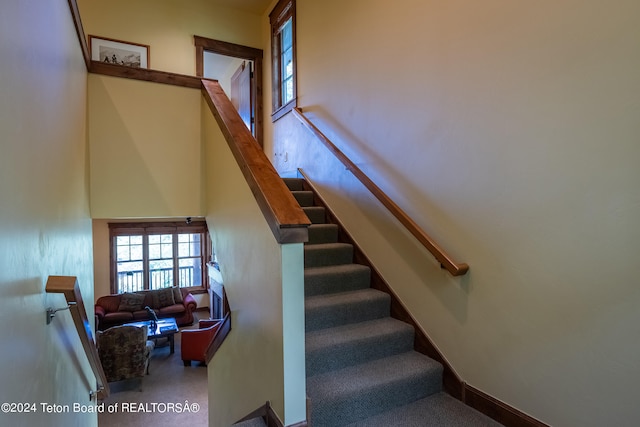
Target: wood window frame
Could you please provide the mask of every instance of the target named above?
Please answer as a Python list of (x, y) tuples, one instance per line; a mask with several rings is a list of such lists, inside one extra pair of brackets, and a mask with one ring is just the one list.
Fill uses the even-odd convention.
[[(110, 286), (112, 295), (119, 293), (117, 278), (116, 237), (127, 235), (138, 235), (147, 236), (161, 234), (198, 233), (203, 233), (202, 251), (201, 286), (181, 287), (189, 290), (193, 293), (204, 292), (208, 289), (208, 276), (207, 265), (212, 253), (212, 248), (206, 221), (195, 220), (186, 222), (177, 221), (173, 222), (117, 222), (109, 223), (110, 265)], [(148, 266), (149, 262), (148, 249), (148, 239), (144, 239), (143, 254), (143, 290), (149, 290)], [(174, 270), (174, 287), (179, 285), (175, 282), (179, 276), (176, 272), (179, 268), (177, 249), (177, 241), (175, 241), (173, 250)]]
[[(296, 37), (296, 7), (295, 0), (280, 0), (273, 9), (270, 14), (272, 62), (272, 121), (274, 122), (297, 106), (297, 70)], [(280, 42), (280, 36), (282, 27), (290, 18), (292, 22), (292, 29), (293, 87), (293, 99), (285, 104), (282, 101), (282, 70)]]

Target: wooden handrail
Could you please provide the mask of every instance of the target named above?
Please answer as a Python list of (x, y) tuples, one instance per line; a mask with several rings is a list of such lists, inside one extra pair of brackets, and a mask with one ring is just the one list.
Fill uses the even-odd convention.
[(63, 293), (69, 306), (70, 312), (82, 344), (85, 353), (97, 381), (97, 397), (100, 401), (108, 396), (110, 391), (107, 380), (100, 361), (95, 341), (93, 337), (80, 290), (76, 276), (49, 276), (46, 285), (45, 289), (47, 293)]
[(303, 125), (313, 133), (359, 181), (382, 203), (433, 256), (440, 262), (441, 266), (454, 276), (460, 276), (465, 274), (469, 270), (469, 266), (465, 263), (457, 263), (437, 244), (393, 201), (360, 169), (340, 150), (305, 116), (300, 108), (294, 107), (293, 112)]
[(143, 81), (166, 84), (171, 85), (195, 89), (200, 89), (202, 77), (198, 77), (156, 70), (128, 67), (91, 60), (88, 71), (91, 73)]
[(217, 81), (202, 80), (202, 92), (256, 200), (272, 232), (279, 243), (300, 243), (308, 241), (308, 229), (310, 222), (293, 196), (242, 120), (237, 111)]
[(87, 70), (89, 70), (91, 60), (89, 50), (82, 23), (80, 16), (79, 6), (78, 8), (77, 0), (68, 0), (69, 7), (76, 31), (82, 53)]

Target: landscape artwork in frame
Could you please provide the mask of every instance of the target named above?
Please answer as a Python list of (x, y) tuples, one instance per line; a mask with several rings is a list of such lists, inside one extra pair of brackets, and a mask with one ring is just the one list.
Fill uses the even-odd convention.
[(111, 39), (93, 36), (89, 35), (89, 40), (91, 59), (100, 62), (125, 66), (136, 68), (149, 68), (149, 46), (145, 45), (127, 42)]

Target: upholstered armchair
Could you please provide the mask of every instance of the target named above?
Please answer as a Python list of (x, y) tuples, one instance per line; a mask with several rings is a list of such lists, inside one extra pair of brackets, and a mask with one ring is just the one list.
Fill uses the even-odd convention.
[(143, 327), (122, 325), (113, 327), (101, 332), (97, 331), (97, 343), (100, 360), (108, 382), (118, 381), (133, 378), (143, 378), (146, 372), (148, 374), (150, 354), (154, 347), (154, 342), (147, 340), (147, 328)]
[(190, 366), (192, 361), (206, 362), (206, 353), (209, 346), (213, 340), (217, 331), (222, 323), (220, 320), (199, 320), (199, 329), (192, 330), (186, 329), (181, 331), (181, 356), (185, 366)]

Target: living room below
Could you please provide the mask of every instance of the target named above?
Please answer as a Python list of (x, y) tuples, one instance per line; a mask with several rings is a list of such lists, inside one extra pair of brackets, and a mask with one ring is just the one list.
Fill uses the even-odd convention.
[[(189, 254), (201, 254), (204, 258), (202, 265), (197, 268), (193, 268), (193, 257), (182, 258), (178, 257), (178, 248), (165, 247), (163, 251), (176, 252), (176, 258), (163, 261), (152, 259), (150, 266), (142, 267), (144, 257), (149, 265), (149, 249), (145, 249), (147, 255), (138, 257), (139, 261), (129, 261), (132, 271), (124, 271), (119, 274), (111, 269), (117, 268), (111, 263), (122, 264), (112, 259), (122, 260), (122, 255), (112, 254), (112, 244), (109, 224), (135, 225), (140, 224), (158, 224), (158, 229), (169, 224), (182, 224), (181, 231), (188, 230), (192, 224), (201, 228), (204, 223), (203, 219), (198, 217), (188, 217), (186, 218), (156, 218), (152, 219), (124, 220), (94, 219), (92, 223), (93, 237), (94, 280), (94, 302), (105, 296), (127, 292), (133, 292), (184, 285), (183, 280), (195, 280), (195, 286), (188, 286), (181, 289), (192, 295), (197, 305), (197, 310), (208, 310), (210, 303), (210, 297), (208, 291), (208, 277), (206, 265), (211, 259), (211, 246), (208, 232), (204, 233), (205, 241), (201, 242), (202, 252), (193, 251)], [(175, 264), (179, 272), (174, 276), (172, 268), (161, 268), (158, 262)], [(148, 280), (142, 280), (143, 272), (148, 269)], [(128, 282), (117, 279), (124, 277)], [(186, 245), (192, 248), (193, 242)], [(185, 261), (191, 265), (186, 266)], [(136, 265), (140, 267), (138, 272)], [(183, 269), (185, 274), (180, 273)], [(164, 255), (159, 254), (155, 257)]]

